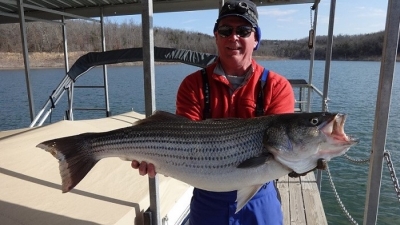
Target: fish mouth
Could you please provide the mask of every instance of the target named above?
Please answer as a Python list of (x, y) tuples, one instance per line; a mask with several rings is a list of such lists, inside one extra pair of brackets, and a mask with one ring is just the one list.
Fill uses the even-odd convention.
[(346, 135), (344, 130), (344, 126), (346, 119), (347, 115), (345, 114), (337, 113), (331, 120), (324, 124), (321, 124), (319, 129), (327, 138), (328, 142), (330, 145), (330, 149), (320, 149), (319, 153), (325, 155), (324, 159), (330, 159), (330, 158), (344, 154), (350, 147), (358, 143), (359, 139)]

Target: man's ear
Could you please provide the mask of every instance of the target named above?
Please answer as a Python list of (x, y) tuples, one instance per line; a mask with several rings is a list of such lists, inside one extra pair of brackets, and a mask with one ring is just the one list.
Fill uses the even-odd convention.
[(254, 47), (255, 49), (258, 44), (258, 41), (256, 39), (254, 43)]
[(214, 32), (214, 39), (217, 44), (218, 37), (219, 39), (217, 32)]

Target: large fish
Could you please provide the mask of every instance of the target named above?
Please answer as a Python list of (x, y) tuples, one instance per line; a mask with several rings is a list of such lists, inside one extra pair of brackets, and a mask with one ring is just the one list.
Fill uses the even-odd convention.
[(88, 133), (46, 141), (37, 145), (50, 153), (59, 160), (59, 167), (62, 180), (62, 191), (67, 192), (76, 186), (99, 160), (106, 157), (120, 157), (125, 159), (143, 161), (154, 164), (158, 173), (178, 179), (200, 189), (219, 192), (237, 190), (237, 212), (241, 209), (261, 187), (265, 183), (293, 172), (301, 174), (314, 169), (320, 159), (328, 161), (333, 157), (338, 156), (345, 152), (358, 141), (347, 136), (344, 132), (345, 115), (334, 113), (299, 113), (275, 115), (246, 119), (213, 119), (201, 121), (192, 121), (186, 118), (165, 112), (159, 111), (149, 117), (137, 122), (132, 126), (103, 133)]

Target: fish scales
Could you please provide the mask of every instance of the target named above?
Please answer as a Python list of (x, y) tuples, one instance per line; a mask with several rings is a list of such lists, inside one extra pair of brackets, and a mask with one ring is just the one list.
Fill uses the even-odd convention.
[[(147, 126), (132, 126), (128, 130), (124, 129), (117, 133), (107, 134), (101, 136), (93, 139), (92, 152), (116, 155), (114, 153), (123, 154), (120, 157), (134, 153), (136, 158), (160, 164), (164, 167), (168, 165), (184, 167), (188, 169), (203, 169), (228, 168), (226, 167), (237, 165), (247, 158), (260, 154), (263, 148), (262, 143), (262, 137), (264, 128), (260, 129), (259, 122), (249, 123), (224, 123), (212, 122), (206, 123), (201, 126), (194, 122), (190, 122), (183, 124), (174, 122), (164, 122), (151, 127), (149, 130)], [(221, 143), (221, 137), (225, 137), (225, 141)], [(114, 143), (109, 140), (119, 140)]]

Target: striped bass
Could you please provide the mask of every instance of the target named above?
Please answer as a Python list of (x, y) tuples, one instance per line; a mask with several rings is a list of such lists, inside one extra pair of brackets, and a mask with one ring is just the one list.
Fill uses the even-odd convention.
[(62, 192), (67, 192), (74, 188), (86, 175), (98, 161), (106, 157), (119, 157), (129, 160), (145, 161), (154, 165), (158, 173), (180, 180), (197, 188), (217, 192), (237, 190), (237, 212), (241, 209), (257, 192), (263, 184), (293, 172), (300, 174), (305, 173), (317, 167), (317, 162), (322, 159), (328, 161), (332, 158), (343, 154), (353, 145), (357, 143), (355, 139), (348, 137), (344, 131), (345, 115), (337, 113), (295, 113), (266, 116), (247, 119), (234, 118), (228, 119), (212, 119), (200, 121), (192, 121), (186, 118), (162, 111), (158, 111), (151, 116), (139, 121), (128, 127), (101, 133), (87, 133), (45, 141), (36, 146), (49, 152), (59, 160), (59, 167), (62, 180)]

